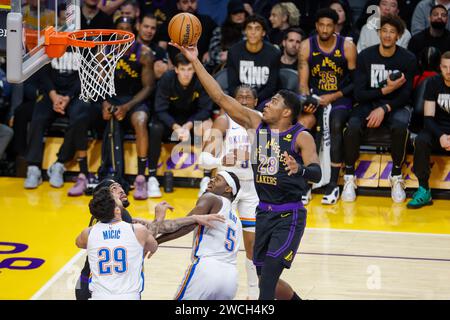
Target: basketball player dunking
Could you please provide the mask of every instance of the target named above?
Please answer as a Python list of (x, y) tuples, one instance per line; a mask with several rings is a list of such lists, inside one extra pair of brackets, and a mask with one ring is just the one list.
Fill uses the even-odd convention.
[(262, 116), (255, 111), (243, 106), (233, 98), (225, 94), (213, 77), (209, 74), (197, 58), (198, 52), (196, 47), (184, 47), (171, 43), (183, 53), (192, 63), (199, 79), (207, 92), (213, 100), (217, 104), (235, 121), (246, 129), (256, 129), (256, 158), (253, 166), (254, 172), (255, 186), (260, 200), (257, 210), (254, 254), (253, 259), (260, 281), (260, 300), (281, 299), (300, 300), (298, 296), (287, 283), (279, 279), (284, 268), (290, 268), (298, 248), (306, 223), (306, 211), (301, 201), (303, 179), (315, 182), (321, 181), (321, 172), (314, 140), (310, 134), (296, 121), (301, 108), (299, 100), (295, 93), (285, 90), (281, 90), (265, 105)]

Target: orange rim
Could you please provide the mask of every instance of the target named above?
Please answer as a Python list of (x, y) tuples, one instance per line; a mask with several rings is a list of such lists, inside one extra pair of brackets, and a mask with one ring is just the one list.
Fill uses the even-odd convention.
[[(135, 37), (133, 33), (127, 31), (110, 29), (88, 29), (82, 30), (67, 33), (68, 40), (67, 42), (69, 45), (81, 47), (93, 47), (97, 45), (110, 45), (123, 44), (134, 41)], [(102, 35), (108, 36), (113, 34), (122, 35), (122, 39), (103, 41), (79, 40), (79, 38)]]
[[(73, 32), (56, 32), (51, 25), (44, 30), (45, 40), (44, 44), (46, 53), (48, 57), (53, 58), (61, 57), (66, 51), (68, 45), (87, 48), (92, 48), (98, 45), (118, 45), (133, 42), (135, 38), (134, 34), (123, 30), (103, 29), (93, 29), (81, 30)], [(88, 40), (81, 40), (78, 38), (83, 38), (87, 36), (94, 36), (103, 35), (107, 36), (114, 34), (122, 35), (122, 39), (102, 41)]]

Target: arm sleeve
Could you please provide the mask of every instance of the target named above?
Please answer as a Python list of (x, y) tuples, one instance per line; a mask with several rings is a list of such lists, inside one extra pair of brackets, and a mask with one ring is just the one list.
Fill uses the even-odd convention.
[(232, 49), (236, 48), (233, 46), (228, 52), (227, 63), (227, 67), (226, 65), (227, 70), (228, 84), (228, 93), (233, 94), (236, 88), (240, 84), (239, 77), (239, 67), (238, 62), (235, 56), (234, 55), (234, 50)]
[(402, 87), (397, 90), (399, 92), (395, 96), (391, 101), (385, 101), (390, 105), (393, 110), (403, 107), (409, 103), (410, 103), (413, 87), (414, 77), (416, 73), (416, 58), (411, 56), (411, 59), (405, 60), (409, 62), (404, 64), (407, 68), (405, 72), (406, 83)]
[(197, 121), (202, 121), (206, 120), (210, 118), (213, 106), (213, 102), (207, 94), (205, 90), (204, 90), (202, 86), (201, 89), (199, 93), (200, 94), (198, 102), (198, 107), (197, 112), (196, 112), (187, 120), (192, 122)]
[(367, 56), (363, 53), (357, 57), (357, 65), (354, 78), (354, 95), (357, 102), (362, 103), (370, 102), (377, 99), (381, 98), (383, 96), (380, 88), (375, 89), (370, 87), (370, 67), (366, 65), (365, 60), (366, 62), (365, 56)]
[(305, 166), (300, 167), (298, 172), (302, 177), (311, 182), (318, 183), (321, 179), (322, 175), (321, 171), (321, 167), (319, 165), (315, 163), (311, 163), (311, 164), (305, 167)]
[(273, 95), (277, 88), (278, 78), (279, 77), (280, 61), (281, 55), (279, 51), (278, 51), (276, 55), (274, 55), (269, 66), (270, 71), (268, 80), (266, 84), (258, 94), (258, 97), (259, 101), (265, 100)]
[(168, 79), (160, 79), (159, 84), (158, 82), (156, 93), (154, 107), (157, 118), (165, 125), (170, 128), (175, 124), (175, 121), (168, 111), (170, 106), (169, 96), (168, 92), (170, 92), (169, 83)]

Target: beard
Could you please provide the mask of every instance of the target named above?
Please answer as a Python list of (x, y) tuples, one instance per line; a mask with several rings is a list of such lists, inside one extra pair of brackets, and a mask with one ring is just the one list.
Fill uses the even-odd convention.
[(430, 23), (432, 28), (438, 30), (442, 30), (446, 28), (446, 23), (442, 21), (435, 21)]

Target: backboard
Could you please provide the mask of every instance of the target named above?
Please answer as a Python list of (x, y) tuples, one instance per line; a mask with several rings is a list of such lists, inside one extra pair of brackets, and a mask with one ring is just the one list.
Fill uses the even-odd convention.
[(47, 27), (52, 26), (57, 31), (75, 31), (80, 29), (80, 0), (11, 0), (11, 10), (7, 16), (7, 42), (6, 46), (7, 56), (7, 81), (13, 83), (21, 83), (51, 60), (45, 53), (44, 40), (45, 42), (44, 31)]

